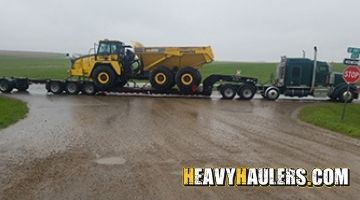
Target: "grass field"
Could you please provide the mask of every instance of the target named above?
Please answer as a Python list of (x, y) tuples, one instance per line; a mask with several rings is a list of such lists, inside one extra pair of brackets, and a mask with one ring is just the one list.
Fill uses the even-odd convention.
[[(0, 51), (0, 76), (8, 76), (38, 78), (62, 79), (67, 77), (67, 71), (70, 67), (70, 63), (69, 59), (65, 57), (65, 54), (46, 53), (30, 52), (22, 52)], [(203, 78), (211, 74), (216, 73), (224, 74), (228, 75), (235, 74), (237, 70), (240, 70), (243, 76), (250, 76), (258, 78), (260, 83), (264, 83), (270, 80), (271, 74), (275, 74), (276, 63), (235, 62), (221, 62), (217, 61), (206, 65), (200, 70)], [(333, 64), (334, 71), (342, 71), (344, 67), (342, 64)]]
[(332, 104), (326, 103), (328, 104), (314, 105), (308, 106), (302, 109), (299, 114), (299, 118), (304, 121), (327, 129), (345, 134), (353, 137), (360, 138), (360, 125), (359, 121), (360, 117), (360, 104), (348, 104), (344, 121), (341, 121), (341, 117), (343, 106), (343, 104)]
[(18, 120), (23, 119), (26, 115), (28, 111), (28, 108), (25, 102), (1, 96), (0, 97), (0, 129), (4, 128), (8, 126), (13, 123), (17, 122)]

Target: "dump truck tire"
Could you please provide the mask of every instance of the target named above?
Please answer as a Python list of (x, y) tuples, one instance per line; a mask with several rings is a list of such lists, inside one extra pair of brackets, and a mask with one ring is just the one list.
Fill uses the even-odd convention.
[(70, 95), (77, 95), (80, 91), (81, 90), (80, 85), (79, 83), (72, 81), (70, 81), (66, 83), (65, 88), (66, 93)]
[(347, 88), (343, 88), (339, 93), (339, 98), (338, 96), (339, 102), (344, 103), (345, 103), (345, 100), (347, 103), (351, 103), (354, 99), (354, 95), (352, 91), (351, 90), (347, 91)]
[(13, 81), (7, 79), (4, 79), (0, 80), (0, 91), (3, 93), (9, 93), (13, 90), (14, 86), (14, 85)]
[(51, 81), (49, 84), (49, 92), (53, 93), (54, 94), (61, 94), (63, 92), (64, 88), (64, 83), (63, 83), (59, 81)]
[(221, 85), (220, 92), (221, 94), (223, 99), (229, 100), (234, 98), (236, 94), (236, 88), (234, 86), (230, 85), (223, 85), (222, 87)]
[(199, 85), (201, 81), (201, 75), (199, 71), (191, 67), (184, 67), (186, 68), (182, 68), (177, 71), (175, 79), (178, 87), (181, 92), (186, 94), (193, 93), (194, 91)]
[(91, 82), (85, 82), (82, 87), (82, 94), (88, 95), (92, 95), (96, 94), (97, 90), (95, 84)]
[(174, 85), (174, 75), (172, 71), (168, 68), (163, 66), (160, 66), (151, 71), (150, 76), (150, 82), (152, 87), (156, 90), (161, 92), (165, 92), (171, 89)]
[(243, 85), (243, 86), (239, 88), (237, 92), (241, 99), (245, 100), (249, 100), (253, 98), (256, 93), (256, 87), (252, 84), (247, 84)]
[(92, 78), (95, 84), (99, 90), (105, 90), (109, 89), (113, 86), (116, 79), (116, 77), (115, 73), (111, 67), (109, 66), (103, 65), (99, 65), (94, 69), (92, 74)]

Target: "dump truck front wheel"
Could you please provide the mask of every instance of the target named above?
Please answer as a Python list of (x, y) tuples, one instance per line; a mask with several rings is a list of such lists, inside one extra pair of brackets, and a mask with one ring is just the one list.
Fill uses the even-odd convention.
[(181, 68), (176, 74), (175, 80), (178, 87), (182, 93), (190, 93), (194, 92), (194, 88), (195, 90), (199, 85), (201, 81), (201, 75), (199, 71), (191, 67), (184, 67), (186, 68)]
[(0, 91), (3, 93), (9, 93), (13, 90), (14, 86), (14, 84), (11, 80), (3, 79), (1, 80), (0, 81)]
[(153, 88), (158, 91), (163, 92), (165, 92), (169, 90), (173, 87), (174, 83), (174, 75), (172, 71), (168, 68), (163, 66), (162, 66), (155, 68), (150, 74), (150, 82)]
[(115, 73), (109, 66), (101, 65), (95, 68), (92, 74), (92, 78), (96, 86), (101, 90), (106, 90), (112, 87), (116, 79), (116, 77)]

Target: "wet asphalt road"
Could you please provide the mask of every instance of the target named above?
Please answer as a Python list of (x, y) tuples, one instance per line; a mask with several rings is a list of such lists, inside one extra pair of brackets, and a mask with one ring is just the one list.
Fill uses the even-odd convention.
[[(0, 131), (0, 199), (182, 199), (351, 199), (357, 199), (360, 195), (360, 141), (302, 123), (296, 120), (296, 110), (310, 102), (282, 100), (275, 102), (269, 102), (258, 99), (250, 101), (224, 101), (217, 98), (206, 99), (116, 96), (48, 96), (34, 89), (31, 94), (15, 94), (11, 96), (28, 102), (30, 112), (27, 118), (10, 127)], [(326, 188), (271, 187), (182, 187), (182, 167), (203, 167), (302, 167), (310, 170), (316, 167), (349, 167), (351, 171), (350, 187)]]

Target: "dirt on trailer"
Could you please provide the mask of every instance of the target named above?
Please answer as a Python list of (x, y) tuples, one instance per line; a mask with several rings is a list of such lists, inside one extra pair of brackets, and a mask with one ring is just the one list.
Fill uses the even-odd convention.
[[(8, 128), (0, 131), (0, 199), (167, 199), (355, 199), (359, 198), (360, 176), (360, 144), (359, 140), (304, 124), (296, 119), (297, 110), (312, 101), (299, 101), (281, 100), (273, 102), (256, 99), (249, 101), (232, 100), (228, 101), (211, 98), (196, 99), (190, 98), (139, 97), (125, 96), (63, 96), (47, 95), (30, 90), (31, 94), (12, 94), (12, 96), (28, 102), (30, 112), (27, 118)], [(331, 167), (348, 167), (351, 171), (350, 187), (314, 188), (286, 187), (183, 187), (182, 182), (182, 167), (300, 167), (308, 169)]]

